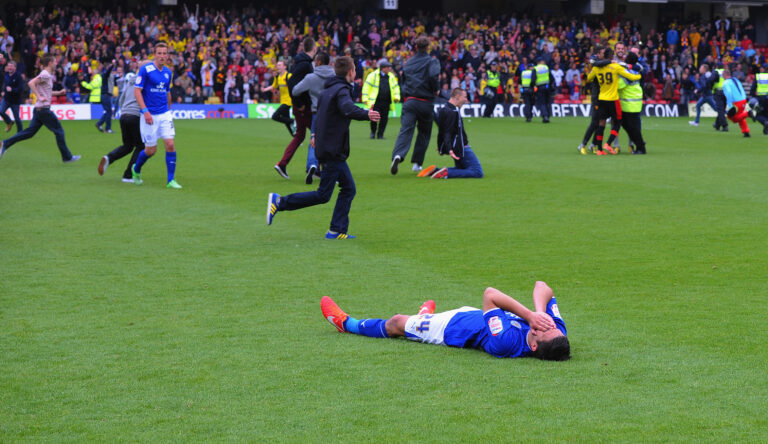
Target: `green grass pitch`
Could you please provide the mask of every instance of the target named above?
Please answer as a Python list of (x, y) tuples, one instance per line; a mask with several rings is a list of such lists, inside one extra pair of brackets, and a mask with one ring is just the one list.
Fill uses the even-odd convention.
[[(399, 122), (391, 122), (384, 141), (368, 140), (368, 123), (353, 123), (350, 165), (359, 190), (352, 206), (350, 233), (360, 237), (352, 241), (325, 241), (333, 204), (278, 214), (272, 227), (265, 226), (266, 194), (309, 191), (302, 178), (306, 143), (289, 166), (290, 182), (272, 170), (289, 138), (284, 127), (274, 122), (248, 120), (176, 121), (180, 191), (166, 190), (163, 155), (149, 161), (141, 187), (119, 182), (126, 158), (97, 176), (98, 159), (119, 144), (119, 136), (96, 133), (92, 122), (64, 122), (71, 151), (84, 155), (80, 163), (62, 165), (50, 131), (15, 146), (0, 161), (0, 442), (526, 442), (766, 442), (768, 387), (767, 304), (768, 140), (754, 123), (752, 139), (742, 139), (733, 125), (730, 133), (716, 133), (707, 122), (694, 129), (683, 119), (644, 119), (649, 156), (578, 156), (576, 149), (588, 120), (560, 117), (548, 125), (507, 119), (466, 121), (467, 133), (487, 175), (483, 180), (419, 180), (408, 170), (391, 177), (388, 165)], [(530, 305), (531, 289), (538, 278), (553, 287), (569, 330), (574, 359), (560, 364), (531, 359), (499, 360), (481, 352), (338, 334), (321, 316), (318, 299), (326, 293), (356, 317), (382, 317), (413, 312), (428, 298), (436, 299), (438, 311), (480, 303), (485, 286), (494, 286)], [(430, 147), (426, 163), (447, 164)]]

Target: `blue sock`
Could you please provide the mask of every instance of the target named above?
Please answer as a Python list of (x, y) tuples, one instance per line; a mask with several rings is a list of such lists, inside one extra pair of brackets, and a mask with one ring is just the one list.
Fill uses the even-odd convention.
[(145, 150), (141, 150), (137, 158), (137, 160), (134, 169), (136, 173), (140, 173), (142, 167), (146, 162), (149, 158), (150, 157), (146, 155)]
[(349, 317), (345, 322), (345, 328), (348, 332), (365, 336), (377, 338), (389, 338), (385, 326), (386, 320), (382, 319), (365, 319), (359, 320)]
[(167, 182), (174, 180), (176, 165), (176, 157), (177, 155), (175, 151), (173, 152), (166, 152), (167, 179)]
[(360, 321), (356, 319), (349, 316), (345, 322), (344, 323), (344, 327), (347, 332), (355, 334), (360, 334), (358, 326), (359, 326)]

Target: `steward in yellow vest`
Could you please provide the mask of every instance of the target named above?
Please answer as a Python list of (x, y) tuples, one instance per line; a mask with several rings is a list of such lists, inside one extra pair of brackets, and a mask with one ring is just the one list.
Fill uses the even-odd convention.
[(487, 118), (491, 117), (496, 105), (501, 102), (502, 94), (499, 93), (499, 87), (501, 83), (500, 76), (498, 69), (498, 65), (496, 61), (491, 61), (490, 69), (486, 73), (486, 78), (484, 88), (481, 92), (485, 106), (485, 110), (483, 116)]
[(552, 79), (549, 68), (541, 57), (538, 57), (534, 71), (533, 82), (535, 86), (536, 98), (536, 106), (541, 113), (543, 119), (543, 123), (549, 123), (550, 111), (550, 84)]
[(378, 68), (367, 76), (363, 85), (362, 92), (362, 100), (367, 106), (379, 112), (381, 116), (379, 123), (371, 121), (371, 130), (370, 139), (376, 138), (382, 139), (388, 120), (389, 111), (394, 109), (394, 103), (401, 101), (400, 88), (397, 79), (392, 71), (391, 64), (387, 59), (381, 59), (378, 63)]
[[(641, 127), (641, 115), (643, 103), (643, 90), (641, 84), (641, 78), (633, 82), (619, 75), (618, 93), (622, 112), (621, 125), (627, 133), (630, 139), (629, 144), (631, 154), (646, 154), (646, 147), (642, 136)], [(631, 69), (638, 63), (638, 54), (631, 52), (626, 56), (625, 61), (629, 67), (626, 71), (632, 74), (639, 74)]]
[(97, 63), (95, 68), (93, 69), (91, 77), (90, 82), (81, 81), (82, 87), (90, 91), (89, 96), (89, 103), (101, 103), (102, 77), (100, 73), (102, 67), (101, 63)]

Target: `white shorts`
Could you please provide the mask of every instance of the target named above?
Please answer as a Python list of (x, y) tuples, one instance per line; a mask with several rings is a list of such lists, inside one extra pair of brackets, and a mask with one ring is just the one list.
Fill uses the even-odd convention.
[(175, 135), (175, 131), (171, 111), (166, 112), (158, 115), (152, 115), (153, 121), (152, 125), (147, 124), (146, 120), (143, 115), (140, 119), (140, 131), (142, 140), (146, 146), (157, 146), (158, 139), (173, 139)]
[(419, 315), (410, 316), (406, 322), (405, 328), (406, 338), (408, 339), (436, 345), (444, 345), (444, 334), (446, 327), (450, 321), (457, 313), (461, 312), (477, 310), (477, 308), (465, 306), (458, 309), (440, 313)]

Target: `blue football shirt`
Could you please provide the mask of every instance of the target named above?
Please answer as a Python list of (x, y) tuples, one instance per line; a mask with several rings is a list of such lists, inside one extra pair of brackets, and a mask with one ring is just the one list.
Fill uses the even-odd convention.
[[(532, 352), (526, 340), (530, 327), (525, 320), (510, 312), (496, 308), (484, 313), (480, 310), (476, 310), (458, 313), (449, 321), (444, 333), (444, 341), (446, 345), (455, 347), (484, 349), (487, 353), (497, 357), (522, 357), (530, 355)], [(563, 334), (567, 335), (565, 324), (560, 314), (555, 297), (548, 302), (546, 311), (553, 319), (557, 327)]]
[(172, 79), (172, 71), (165, 65), (162, 70), (158, 70), (154, 63), (150, 63), (141, 67), (137, 74), (135, 82), (135, 88), (141, 89), (145, 105), (151, 114), (156, 115), (169, 111), (168, 96)]

